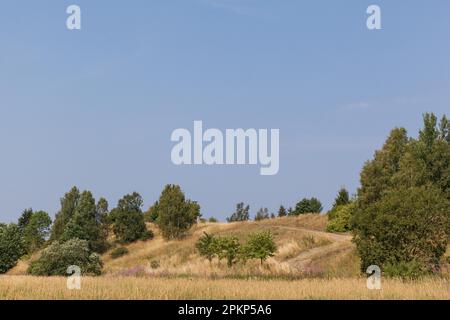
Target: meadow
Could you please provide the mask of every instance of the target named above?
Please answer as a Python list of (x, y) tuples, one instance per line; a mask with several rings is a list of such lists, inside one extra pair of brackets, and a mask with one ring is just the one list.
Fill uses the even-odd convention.
[[(327, 217), (322, 215), (306, 215), (297, 217), (287, 217), (267, 220), (230, 223), (201, 223), (193, 227), (185, 239), (168, 241), (164, 240), (155, 226), (148, 224), (155, 234), (155, 238), (147, 241), (139, 241), (126, 246), (130, 253), (114, 260), (108, 251), (102, 256), (103, 264), (103, 275), (99, 277), (81, 277), (81, 290), (68, 290), (64, 277), (34, 277), (26, 275), (29, 259), (21, 260), (17, 266), (0, 278), (0, 299), (264, 299), (450, 299), (450, 286), (448, 274), (441, 277), (435, 277), (414, 281), (404, 281), (396, 279), (382, 279), (382, 290), (368, 290), (366, 284), (366, 278), (361, 275), (358, 256), (350, 235), (325, 232)], [(204, 232), (220, 235), (233, 235), (243, 241), (251, 232), (269, 229), (273, 233), (278, 249), (274, 257), (269, 258), (262, 266), (258, 261), (249, 261), (244, 265), (239, 263), (228, 269), (226, 262), (214, 260), (210, 263), (196, 252), (195, 243)]]

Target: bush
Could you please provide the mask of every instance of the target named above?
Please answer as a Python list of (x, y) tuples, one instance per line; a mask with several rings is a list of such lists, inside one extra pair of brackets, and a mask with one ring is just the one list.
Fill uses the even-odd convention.
[(210, 217), (208, 220), (208, 222), (212, 223), (216, 223), (219, 221), (214, 217)]
[[(438, 188), (430, 186), (393, 189), (383, 195), (380, 200), (364, 209), (357, 208), (351, 220), (353, 230), (355, 235), (354, 239), (362, 262), (362, 271), (370, 265), (379, 265), (384, 271), (387, 264), (400, 265), (414, 261), (419, 264), (428, 272), (439, 270), (440, 259), (446, 251), (447, 241), (446, 227), (449, 210), (449, 202)], [(401, 268), (397, 270), (406, 270)]]
[(153, 269), (158, 269), (160, 267), (160, 263), (159, 260), (152, 260), (150, 263), (150, 267)]
[(350, 219), (355, 206), (352, 204), (345, 205), (340, 205), (333, 209), (328, 215), (329, 221), (327, 225), (327, 232), (347, 232), (351, 230), (350, 223)]
[(399, 262), (386, 264), (384, 268), (384, 274), (389, 277), (397, 278), (410, 279), (417, 279), (430, 272), (420, 263), (416, 261), (408, 261), (410, 262), (401, 261)]
[(8, 225), (0, 224), (0, 274), (5, 273), (10, 269), (16, 266), (17, 262), (24, 253), (25, 255), (26, 248), (25, 244), (22, 238), (22, 234), (20, 229), (17, 225), (13, 224)]
[(102, 263), (99, 255), (90, 251), (88, 241), (76, 239), (71, 239), (64, 243), (61, 243), (57, 241), (53, 242), (49, 247), (43, 250), (41, 256), (36, 260), (31, 263), (28, 269), (29, 274), (37, 276), (67, 276), (67, 268), (73, 265), (78, 266), (81, 270), (83, 275), (100, 275), (101, 273)]
[(214, 248), (215, 248), (219, 261), (225, 258), (227, 262), (228, 267), (231, 268), (233, 264), (237, 262), (237, 258), (238, 258), (241, 252), (241, 246), (237, 238), (230, 236), (225, 237), (218, 237), (216, 240)]
[(113, 250), (110, 255), (113, 259), (116, 259), (125, 255), (129, 253), (129, 251), (127, 248), (123, 247), (120, 247)]
[(301, 200), (301, 201), (297, 203), (295, 209), (291, 214), (296, 215), (311, 213), (319, 213), (321, 212), (323, 208), (321, 202), (317, 199), (313, 197), (313, 198), (309, 199), (305, 198)]
[(251, 234), (245, 246), (244, 253), (245, 251), (246, 258), (251, 259), (260, 259), (261, 264), (269, 257), (273, 256), (277, 249), (275, 242), (274, 242), (272, 233), (269, 231), (262, 231), (264, 232), (259, 232)]
[(212, 235), (207, 234), (209, 233), (204, 232), (204, 235), (198, 240), (196, 244), (196, 248), (198, 251), (200, 255), (206, 258), (211, 262), (214, 257), (218, 254), (218, 243), (217, 239)]

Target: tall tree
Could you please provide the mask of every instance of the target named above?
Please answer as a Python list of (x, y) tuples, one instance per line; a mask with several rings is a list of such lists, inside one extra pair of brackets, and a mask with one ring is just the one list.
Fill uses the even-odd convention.
[(280, 207), (278, 211), (278, 217), (283, 217), (287, 215), (287, 212), (284, 206), (282, 205), (280, 205)]
[(20, 229), (17, 225), (13, 224), (8, 225), (4, 224), (0, 224), (0, 274), (5, 273), (16, 265), (21, 256), (26, 253), (26, 247), (23, 240), (22, 233)]
[(346, 205), (350, 203), (350, 199), (349, 194), (345, 187), (342, 187), (339, 191), (337, 196), (334, 201), (333, 205), (333, 209), (337, 208), (339, 206)]
[(255, 217), (255, 221), (261, 221), (259, 220), (269, 219), (270, 217), (269, 213), (267, 208), (260, 208), (257, 212)]
[(50, 216), (46, 212), (42, 211), (33, 212), (28, 221), (22, 232), (27, 254), (28, 253), (32, 253), (42, 248), (50, 232), (50, 227), (52, 222)]
[(249, 209), (250, 209), (249, 205), (245, 206), (243, 202), (236, 204), (236, 211), (228, 218), (227, 219), (228, 222), (247, 221), (249, 220)]
[(175, 239), (184, 236), (189, 229), (196, 223), (198, 218), (200, 218), (200, 207), (197, 202), (186, 199), (184, 194), (179, 186), (170, 184), (165, 186), (164, 190), (162, 192), (158, 201), (155, 205), (156, 214), (158, 217), (157, 224), (161, 231), (164, 238), (169, 239)]
[(69, 223), (73, 216), (78, 203), (80, 197), (80, 193), (77, 187), (73, 187), (69, 192), (65, 194), (63, 198), (61, 198), (60, 203), (61, 203), (61, 207), (60, 211), (56, 215), (51, 234), (50, 240), (52, 241), (59, 240), (64, 232), (67, 224)]
[(114, 233), (118, 241), (124, 243), (129, 243), (138, 240), (145, 240), (151, 237), (153, 235), (147, 229), (144, 220), (142, 209), (143, 201), (141, 196), (136, 192), (126, 195), (118, 201), (117, 207), (112, 210), (110, 214), (110, 220), (112, 224)]
[(22, 230), (27, 226), (33, 213), (33, 211), (30, 207), (29, 209), (25, 209), (22, 213), (18, 221), (18, 227)]

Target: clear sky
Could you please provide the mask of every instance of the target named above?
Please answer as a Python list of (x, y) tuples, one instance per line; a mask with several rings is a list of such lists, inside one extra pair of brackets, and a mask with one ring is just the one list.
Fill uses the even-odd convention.
[[(92, 191), (96, 197), (105, 196), (113, 206), (122, 195), (136, 190), (143, 196), (146, 208), (156, 200), (166, 183), (180, 184), (188, 197), (199, 202), (205, 217), (213, 216), (223, 219), (233, 211), (236, 203), (242, 201), (250, 204), (252, 216), (261, 205), (274, 212), (281, 203), (290, 207), (303, 197), (317, 196), (328, 209), (339, 188), (344, 185), (353, 193), (358, 185), (360, 169), (395, 126), (404, 126), (414, 137), (421, 125), (421, 113), (428, 111), (450, 115), (450, 0), (417, 1), (345, 0), (134, 0), (130, 1), (72, 0), (2, 0), (0, 6), (0, 221), (14, 221), (27, 206), (55, 214), (59, 207), (59, 198), (74, 185)], [(206, 128), (280, 128), (280, 170), (277, 176), (259, 176), (259, 166), (174, 166), (170, 158), (171, 147), (170, 134), (176, 128), (192, 128), (194, 120), (202, 120)], [(366, 10), (369, 4), (378, 4), (382, 10), (382, 30), (370, 31), (366, 28)], [(82, 11), (82, 31), (66, 30), (66, 6), (78, 4)]]

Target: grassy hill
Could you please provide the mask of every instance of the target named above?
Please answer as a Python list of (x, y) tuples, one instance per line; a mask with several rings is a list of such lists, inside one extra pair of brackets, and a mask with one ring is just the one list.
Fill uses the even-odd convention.
[[(67, 290), (65, 277), (37, 277), (25, 276), (28, 263), (24, 259), (5, 276), (0, 276), (0, 299), (450, 299), (450, 285), (447, 278), (431, 278), (414, 281), (405, 281), (390, 279), (382, 279), (382, 290), (367, 290), (366, 279), (359, 273), (359, 260), (349, 234), (333, 234), (324, 232), (328, 217), (320, 215), (306, 215), (298, 217), (287, 217), (268, 220), (231, 223), (201, 223), (193, 227), (185, 239), (174, 241), (164, 241), (154, 225), (148, 225), (155, 233), (155, 238), (144, 242), (140, 241), (126, 246), (129, 251), (128, 255), (115, 259), (111, 258), (110, 251), (103, 255), (104, 268), (102, 277), (82, 277), (82, 290)], [(257, 261), (250, 261), (244, 266), (238, 263), (231, 268), (227, 267), (225, 261), (211, 263), (199, 256), (195, 249), (196, 240), (205, 232), (217, 235), (234, 235), (243, 241), (251, 232), (270, 229), (278, 246), (277, 254), (262, 265)]]

